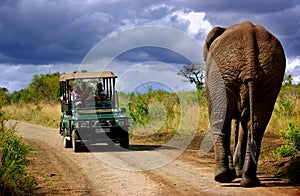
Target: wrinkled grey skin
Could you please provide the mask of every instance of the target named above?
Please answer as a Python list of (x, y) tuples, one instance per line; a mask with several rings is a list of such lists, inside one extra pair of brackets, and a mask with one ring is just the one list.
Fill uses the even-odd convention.
[[(216, 164), (215, 175), (215, 180), (219, 182), (229, 182), (233, 180), (237, 177), (242, 177), (240, 185), (244, 187), (250, 187), (259, 186), (260, 182), (256, 175), (257, 163), (259, 157), (262, 138), (267, 125), (270, 119), (274, 106), (277, 97), (281, 87), (284, 75), (286, 62), (284, 52), (280, 42), (260, 25), (254, 25), (250, 22), (245, 22), (226, 28), (214, 27), (208, 35), (204, 46), (203, 55), (206, 62), (206, 83), (207, 97), (209, 105), (210, 127), (216, 140), (214, 147)], [(230, 150), (230, 146), (231, 124), (233, 120), (235, 123), (236, 141), (233, 162)]]

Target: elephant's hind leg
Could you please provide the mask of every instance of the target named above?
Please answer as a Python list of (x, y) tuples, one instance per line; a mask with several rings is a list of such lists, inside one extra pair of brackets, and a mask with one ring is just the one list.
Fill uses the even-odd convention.
[[(266, 128), (270, 119), (275, 102), (276, 98), (273, 89), (259, 97), (259, 102), (255, 103), (254, 108), (255, 108), (254, 112), (255, 118), (253, 126), (253, 139), (256, 144), (256, 148), (251, 147), (251, 138), (247, 137), (247, 143), (243, 173), (242, 179), (240, 184), (244, 187), (251, 187), (260, 186), (260, 182), (258, 178), (256, 173), (257, 169), (257, 162), (259, 158), (262, 139)], [(251, 120), (248, 123), (248, 127), (250, 127)]]
[(230, 131), (231, 125), (230, 121), (225, 121), (225, 123), (221, 132), (222, 133), (214, 133), (215, 136), (218, 137), (214, 146), (215, 154), (216, 165), (215, 172), (215, 181), (223, 183), (225, 183), (233, 181), (236, 177), (235, 172), (236, 171), (229, 166), (230, 146)]
[(242, 121), (239, 125), (235, 125), (236, 131), (236, 135), (237, 139), (235, 147), (234, 157), (233, 162), (235, 169), (237, 178), (238, 177), (242, 177), (243, 172), (243, 168), (246, 150), (247, 138), (247, 124), (246, 124)]
[[(254, 162), (251, 156), (251, 148), (249, 139), (248, 138), (246, 154), (245, 159), (242, 178), (240, 184), (243, 187), (256, 187), (261, 185), (260, 181), (257, 177), (256, 171), (257, 169), (257, 163), (254, 163)], [(257, 150), (257, 153), (259, 153), (259, 150)]]

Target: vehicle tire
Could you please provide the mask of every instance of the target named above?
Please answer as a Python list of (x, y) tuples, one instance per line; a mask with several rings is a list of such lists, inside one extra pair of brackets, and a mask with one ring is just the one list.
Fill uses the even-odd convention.
[(66, 137), (65, 134), (65, 129), (63, 132), (63, 139), (64, 147), (67, 148), (72, 148), (72, 141), (69, 139), (68, 138), (70, 137)]
[(80, 143), (76, 142), (76, 132), (74, 129), (72, 132), (72, 143), (73, 151), (76, 152), (80, 152), (81, 151), (81, 147)]
[(60, 122), (60, 126), (59, 133), (62, 137), (64, 133), (63, 123), (61, 122)]
[(121, 141), (120, 142), (120, 146), (126, 149), (129, 149), (129, 139), (125, 139)]

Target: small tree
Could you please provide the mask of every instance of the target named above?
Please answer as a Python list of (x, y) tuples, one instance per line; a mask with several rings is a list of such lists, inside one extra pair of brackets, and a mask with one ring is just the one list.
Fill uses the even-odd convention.
[(188, 65), (183, 66), (183, 69), (178, 72), (178, 75), (185, 77), (187, 80), (189, 82), (195, 85), (197, 89), (198, 92), (203, 90), (204, 82), (204, 65), (200, 63), (194, 63), (196, 64)]
[(199, 63), (194, 63), (196, 64), (182, 66), (184, 68), (177, 73), (177, 74), (186, 78), (187, 79), (186, 81), (191, 83), (194, 84), (197, 90), (197, 96), (199, 103), (201, 102), (206, 103), (206, 101), (204, 91), (204, 73), (205, 69), (203, 64)]

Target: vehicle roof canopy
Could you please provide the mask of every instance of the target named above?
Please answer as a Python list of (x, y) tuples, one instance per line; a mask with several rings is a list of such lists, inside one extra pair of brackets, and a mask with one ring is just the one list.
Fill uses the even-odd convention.
[(72, 80), (79, 79), (85, 79), (108, 78), (117, 78), (117, 77), (113, 72), (109, 71), (106, 71), (102, 72), (86, 72), (74, 73), (64, 74), (60, 76), (60, 81)]

